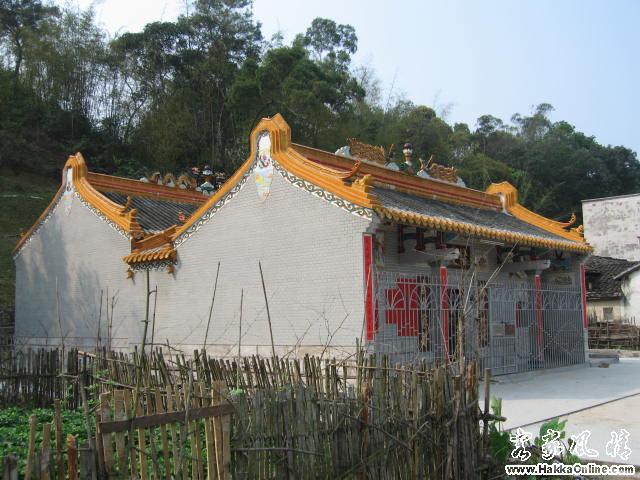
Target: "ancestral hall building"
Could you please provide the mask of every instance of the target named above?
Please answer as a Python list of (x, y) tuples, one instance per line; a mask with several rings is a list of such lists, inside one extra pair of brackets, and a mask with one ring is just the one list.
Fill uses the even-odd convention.
[(316, 353), (339, 357), (353, 353), (358, 339), (372, 351), (390, 354), (397, 361), (452, 359), (461, 348), (499, 373), (584, 362), (585, 356), (585, 296), (583, 259), (591, 250), (578, 228), (537, 215), (518, 203), (518, 191), (508, 183), (493, 184), (484, 192), (464, 187), (453, 170), (426, 162), (413, 166), (410, 146), (405, 146), (405, 162), (401, 167), (389, 161), (382, 149), (355, 142), (335, 154), (292, 143), (290, 129), (280, 114), (261, 121), (251, 134), (250, 154), (242, 166), (211, 196), (187, 189), (91, 173), (80, 154), (71, 156), (64, 167), (61, 187), (49, 207), (16, 246), (16, 335), (19, 342), (93, 346), (99, 340), (119, 349), (140, 343), (148, 304), (150, 321), (147, 340), (189, 350), (204, 347), (216, 355), (236, 355), (240, 338), (241, 353), (271, 355), (272, 343), (278, 355)]

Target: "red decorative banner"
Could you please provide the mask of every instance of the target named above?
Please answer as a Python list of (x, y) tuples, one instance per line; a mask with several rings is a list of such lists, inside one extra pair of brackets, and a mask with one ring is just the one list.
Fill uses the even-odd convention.
[(581, 296), (582, 310), (583, 322), (583, 326), (586, 330), (588, 327), (587, 306), (586, 283), (585, 265), (581, 263), (580, 268), (580, 274)]
[(373, 260), (373, 234), (365, 234), (363, 237), (363, 262), (365, 303), (365, 332), (367, 341), (371, 341), (374, 339), (375, 331), (374, 317), (373, 292), (373, 270), (372, 266)]

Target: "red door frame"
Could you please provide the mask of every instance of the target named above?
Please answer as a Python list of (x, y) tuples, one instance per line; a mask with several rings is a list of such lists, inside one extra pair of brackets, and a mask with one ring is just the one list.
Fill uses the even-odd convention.
[(373, 303), (374, 299), (373, 291), (373, 234), (363, 234), (363, 262), (364, 284), (365, 310), (365, 337), (367, 341), (373, 341), (375, 336), (375, 330), (374, 307)]
[(583, 327), (584, 329), (588, 329), (587, 305), (586, 284), (586, 279), (585, 266), (582, 262), (580, 265), (580, 275), (581, 295)]

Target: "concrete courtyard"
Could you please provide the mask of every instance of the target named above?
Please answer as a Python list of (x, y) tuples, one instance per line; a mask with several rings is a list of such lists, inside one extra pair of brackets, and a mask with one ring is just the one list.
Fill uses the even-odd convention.
[[(629, 463), (640, 466), (640, 358), (621, 358), (619, 363), (613, 363), (605, 368), (594, 366), (581, 366), (548, 370), (514, 375), (493, 377), (491, 387), (491, 395), (503, 399), (503, 414), (507, 419), (504, 429), (520, 427), (537, 437), (541, 423), (555, 417), (568, 420), (566, 428), (568, 435), (576, 435), (585, 430), (592, 432), (587, 446), (598, 451), (597, 460), (618, 463)], [(624, 427), (630, 434), (628, 445), (632, 453), (628, 460), (624, 461), (606, 456), (605, 446), (610, 439), (612, 431), (619, 432)]]

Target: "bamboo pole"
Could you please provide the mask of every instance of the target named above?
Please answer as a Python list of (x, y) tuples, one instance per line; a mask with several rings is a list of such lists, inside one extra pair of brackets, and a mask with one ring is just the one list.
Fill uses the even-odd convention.
[(274, 342), (270, 313), (268, 300), (261, 263), (259, 260), (259, 267), (264, 297), (269, 328), (271, 344), (272, 351), (272, 355), (274, 362), (276, 358)]
[(208, 337), (214, 304), (216, 295), (218, 279), (220, 270), (220, 261), (218, 261), (216, 275), (212, 297), (209, 312), (207, 324), (203, 344), (203, 350), (206, 349), (206, 344)]

